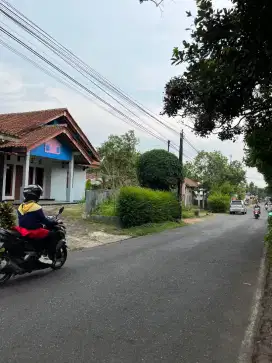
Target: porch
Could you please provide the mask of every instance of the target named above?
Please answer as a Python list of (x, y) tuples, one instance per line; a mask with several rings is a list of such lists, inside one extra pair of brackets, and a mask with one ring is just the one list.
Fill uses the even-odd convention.
[(45, 204), (72, 203), (82, 200), (85, 194), (85, 186), (86, 172), (84, 166), (75, 165), (75, 154), (73, 153), (70, 161), (64, 161), (48, 158), (35, 156), (28, 153), (25, 155), (13, 155), (5, 154), (2, 167), (3, 172), (2, 191), (1, 196), (3, 201), (12, 201), (17, 205), (23, 200), (23, 188), (29, 184), (38, 184), (43, 187), (44, 193), (41, 202)]

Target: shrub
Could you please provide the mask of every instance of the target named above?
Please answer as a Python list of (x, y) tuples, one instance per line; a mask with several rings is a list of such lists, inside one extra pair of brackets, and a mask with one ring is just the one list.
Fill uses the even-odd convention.
[(230, 204), (230, 198), (228, 195), (217, 192), (218, 193), (215, 192), (208, 197), (208, 207), (212, 212), (219, 213), (223, 213), (227, 212), (228, 209)]
[(4, 203), (0, 203), (0, 227), (1, 227), (5, 229), (10, 229), (16, 225), (16, 220), (13, 206), (11, 203), (7, 203), (3, 202)]
[(149, 223), (157, 223), (165, 221), (173, 221), (178, 219), (179, 215), (179, 206), (178, 202), (173, 194), (169, 192), (157, 191), (139, 187), (123, 187), (120, 192), (117, 205), (117, 212), (124, 227), (128, 227), (137, 226)]
[(117, 216), (116, 198), (111, 198), (101, 203), (95, 210), (92, 214), (104, 216)]
[(178, 159), (174, 154), (170, 153), (165, 150), (154, 149), (143, 154), (139, 157), (137, 168), (137, 173), (139, 182), (142, 187), (150, 188), (156, 190), (161, 190), (168, 191), (171, 189), (176, 187), (179, 179), (181, 175), (181, 167), (180, 163)]
[(90, 179), (89, 178), (86, 182), (85, 186), (85, 190), (91, 190), (92, 188), (92, 184)]

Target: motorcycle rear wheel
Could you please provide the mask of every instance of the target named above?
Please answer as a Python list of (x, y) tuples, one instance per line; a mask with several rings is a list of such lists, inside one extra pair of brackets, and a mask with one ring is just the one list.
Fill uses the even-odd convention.
[(57, 252), (55, 256), (55, 258), (51, 267), (53, 270), (57, 270), (61, 268), (62, 268), (65, 263), (67, 259), (67, 248), (66, 246), (62, 246)]
[(10, 273), (0, 273), (0, 285), (3, 285), (4, 284), (11, 278), (12, 274)]

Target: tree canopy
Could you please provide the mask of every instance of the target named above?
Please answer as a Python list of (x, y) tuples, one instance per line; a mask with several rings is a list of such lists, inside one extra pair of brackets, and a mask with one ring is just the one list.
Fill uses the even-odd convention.
[(200, 151), (192, 162), (187, 162), (184, 166), (184, 175), (189, 178), (199, 181), (205, 189), (210, 190), (216, 189), (224, 194), (229, 194), (238, 191), (239, 188), (245, 186), (246, 178), (246, 172), (242, 163), (237, 161), (228, 162), (228, 158), (222, 155), (222, 153), (218, 151), (210, 152)]
[(139, 154), (136, 148), (138, 144), (138, 139), (137, 139), (133, 130), (132, 130), (122, 135), (110, 135), (107, 141), (104, 142), (98, 150), (101, 158), (101, 165), (100, 170), (103, 176), (108, 182), (112, 188), (118, 187), (129, 184), (133, 184), (137, 182), (136, 167), (137, 162)]
[(153, 189), (164, 190), (166, 191), (177, 186), (178, 180), (181, 176), (181, 166), (179, 161), (177, 157), (173, 154), (165, 150), (154, 149), (150, 151), (146, 152), (139, 157), (137, 168), (138, 179), (141, 186), (146, 187)]
[(172, 62), (176, 65), (183, 63), (187, 65), (186, 70), (181, 76), (175, 77), (168, 82), (165, 89), (164, 108), (164, 113), (170, 116), (180, 115), (193, 119), (195, 132), (201, 136), (207, 136), (213, 132), (217, 132), (221, 140), (232, 139), (243, 132), (249, 133), (256, 127), (262, 127), (271, 124), (272, 108), (271, 104), (272, 98), (271, 92), (272, 84), (272, 38), (270, 30), (271, 26), (272, 2), (268, 0), (247, 0), (232, 0), (232, 8), (214, 9), (211, 0), (197, 0), (198, 11), (191, 29), (191, 38), (190, 42), (184, 41), (181, 51), (177, 46), (173, 51)]

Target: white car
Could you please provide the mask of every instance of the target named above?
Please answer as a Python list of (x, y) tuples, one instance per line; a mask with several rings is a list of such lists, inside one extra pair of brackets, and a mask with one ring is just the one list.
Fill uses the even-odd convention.
[(240, 200), (232, 200), (230, 206), (230, 214), (245, 214), (247, 213), (247, 209), (244, 203), (244, 201)]

